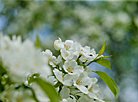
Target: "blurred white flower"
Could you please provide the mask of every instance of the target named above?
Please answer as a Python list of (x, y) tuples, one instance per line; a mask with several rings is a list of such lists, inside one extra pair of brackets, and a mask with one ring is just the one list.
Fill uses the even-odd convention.
[(42, 54), (48, 58), (48, 60), (51, 59), (53, 54), (52, 53), (49, 49), (46, 50), (41, 52)]
[(1, 36), (1, 45), (2, 45), (0, 49), (0, 56), (2, 59), (3, 64), (6, 68), (9, 73), (12, 80), (16, 82), (21, 82), (26, 80), (26, 76), (31, 73), (35, 73), (37, 72), (41, 74), (42, 74), (43, 77), (48, 77), (46, 76), (51, 75), (51, 70), (49, 66), (48, 67), (47, 57), (43, 56), (40, 52), (40, 50), (35, 48), (34, 44), (30, 40), (26, 40), (22, 43), (21, 44), (21, 39), (20, 35), (19, 37), (12, 36), (13, 40), (9, 40), (11, 39), (9, 37), (5, 35), (6, 36)]
[(11, 85), (8, 89), (4, 90), (0, 95), (0, 99), (5, 102), (5, 101), (8, 102), (34, 102), (35, 101), (32, 97), (33, 94), (32, 94), (31, 90), (27, 89), (25, 89), (22, 87), (21, 87), (17, 89), (16, 90), (16, 86), (15, 85)]
[(38, 84), (34, 83), (30, 86), (34, 89), (34, 90), (36, 97), (40, 102), (49, 102), (50, 100), (48, 97)]

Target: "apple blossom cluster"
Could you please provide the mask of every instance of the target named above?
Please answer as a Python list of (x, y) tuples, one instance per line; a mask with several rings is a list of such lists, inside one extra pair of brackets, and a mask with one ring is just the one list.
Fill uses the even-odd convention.
[(48, 77), (46, 76), (51, 75), (51, 70), (47, 63), (47, 58), (42, 55), (39, 49), (36, 49), (33, 43), (33, 42), (28, 39), (23, 42), (21, 40), (21, 36), (15, 37), (17, 36), (12, 36), (12, 41), (9, 36), (3, 36), (1, 33), (0, 35), (0, 56), (2, 60), (3, 64), (6, 68), (9, 73), (12, 80), (16, 82), (22, 82), (26, 81), (26, 77), (28, 74), (32, 74), (37, 72), (38, 73), (42, 74), (43, 77)]
[[(42, 78), (47, 82), (51, 83), (55, 88), (59, 96), (59, 101), (62, 102), (104, 102), (99, 94), (99, 86), (100, 85), (96, 84), (98, 80), (95, 76), (95, 78), (91, 78), (89, 77), (92, 71), (88, 66), (92, 61), (104, 56), (96, 54), (95, 50), (90, 48), (89, 46), (82, 47), (80, 44), (71, 40), (66, 40), (64, 43), (60, 38), (54, 42), (54, 48), (61, 53), (57, 57), (53, 55), (53, 53), (48, 49), (44, 51), (42, 51), (39, 49), (35, 48), (34, 43), (29, 40), (28, 39), (23, 42), (21, 41), (21, 37), (12, 36), (12, 40), (7, 35), (3, 36), (1, 33), (0, 38), (1, 41), (0, 46), (0, 57), (2, 60), (3, 65), (10, 76), (11, 80), (15, 83), (25, 83), (26, 86), (27, 84), (27, 88), (30, 87), (33, 89), (37, 99), (40, 101), (49, 102), (50, 100), (48, 96), (46, 96), (44, 92), (38, 84), (29, 80), (32, 76), (36, 77), (35, 75), (39, 74), (41, 78)], [(27, 98), (27, 96), (29, 97), (31, 93), (31, 91), (23, 91), (22, 87), (20, 90), (14, 90), (17, 89), (22, 86), (16, 87), (16, 85), (12, 85), (0, 95), (0, 98), (4, 100), (6, 98), (11, 101), (15, 102), (19, 100), (22, 100), (23, 102), (28, 101), (32, 102), (32, 98)]]
[(46, 57), (47, 55), (49, 65), (50, 65), (53, 71), (53, 75), (49, 77), (51, 77), (55, 78), (53, 84), (57, 89), (58, 87), (58, 91), (60, 95), (60, 101), (63, 102), (104, 102), (98, 93), (99, 91), (99, 86), (95, 83), (99, 80), (96, 78), (91, 78), (89, 77), (92, 71), (86, 64), (98, 58), (103, 56), (104, 55), (99, 56), (96, 53), (94, 49), (90, 49), (90, 47), (88, 46), (83, 47), (78, 43), (71, 40), (66, 40), (64, 43), (60, 38), (57, 40), (55, 40), (54, 44), (54, 48), (60, 52), (60, 55), (56, 56), (58, 57), (53, 56), (52, 52), (49, 50), (48, 49), (42, 52)]

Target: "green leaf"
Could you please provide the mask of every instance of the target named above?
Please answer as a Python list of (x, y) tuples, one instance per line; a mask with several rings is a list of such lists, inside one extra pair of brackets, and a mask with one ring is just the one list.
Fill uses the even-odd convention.
[(107, 58), (113, 56), (111, 55), (107, 56), (99, 57), (101, 58)]
[(95, 61), (95, 62), (104, 66), (110, 69), (111, 69), (111, 64), (109, 60), (108, 59), (104, 59), (102, 58)]
[(98, 56), (102, 55), (104, 53), (106, 45), (107, 40), (105, 40), (105, 41), (100, 51), (99, 50), (99, 55)]
[(41, 46), (39, 35), (37, 35), (36, 38), (35, 46), (38, 48), (42, 47)]
[(51, 84), (44, 81), (40, 78), (36, 78), (35, 80), (37, 83), (42, 89), (44, 91), (51, 101), (49, 102), (59, 102), (59, 98), (57, 93), (55, 89)]
[(100, 76), (101, 78), (107, 85), (110, 89), (114, 95), (117, 100), (119, 93), (119, 92), (118, 88), (115, 82), (107, 73), (100, 71), (92, 71), (94, 72)]

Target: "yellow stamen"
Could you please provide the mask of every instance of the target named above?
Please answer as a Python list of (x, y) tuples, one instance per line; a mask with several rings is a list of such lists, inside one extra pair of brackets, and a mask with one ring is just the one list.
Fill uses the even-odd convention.
[(82, 49), (80, 50), (85, 53), (87, 53)]
[(62, 80), (64, 81), (64, 76), (62, 76)]
[(67, 57), (69, 55), (67, 54), (65, 57)]
[(80, 80), (78, 80), (77, 79), (76, 84), (81, 85), (82, 83), (82, 81)]
[(70, 45), (64, 45), (64, 46), (66, 49), (67, 51), (70, 47)]
[(94, 87), (92, 87), (88, 90), (91, 92), (92, 92), (92, 88)]
[(74, 67), (73, 69), (71, 65), (67, 70), (69, 70), (67, 71), (71, 73), (74, 69)]
[(62, 101), (62, 97), (60, 95), (59, 100)]
[(58, 65), (54, 62), (53, 63), (54, 65)]

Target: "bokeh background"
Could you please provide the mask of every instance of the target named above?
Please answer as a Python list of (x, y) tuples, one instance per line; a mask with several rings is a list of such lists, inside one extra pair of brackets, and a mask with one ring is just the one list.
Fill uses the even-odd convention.
[(114, 55), (109, 59), (112, 64), (112, 71), (100, 65), (93, 63), (90, 67), (94, 70), (101, 70), (107, 72), (116, 82), (120, 91), (118, 99), (116, 100), (110, 90), (98, 76), (92, 73), (91, 76), (93, 77), (97, 76), (99, 80), (98, 83), (100, 86), (100, 92), (104, 97), (106, 102), (138, 102), (138, 2), (125, 2), (117, 1), (115, 2), (107, 1), (61, 1), (29, 0), (0, 0), (0, 29), (4, 34), (8, 34), (9, 36), (16, 35), (21, 35), (24, 40), (28, 38), (32, 40), (35, 44), (37, 34), (40, 37), (42, 50), (49, 49), (57, 55), (58, 53), (54, 50), (53, 43), (59, 37), (64, 41), (68, 39), (79, 42), (84, 46), (88, 45), (93, 48), (98, 52), (101, 47), (107, 38), (107, 43), (105, 55)]

